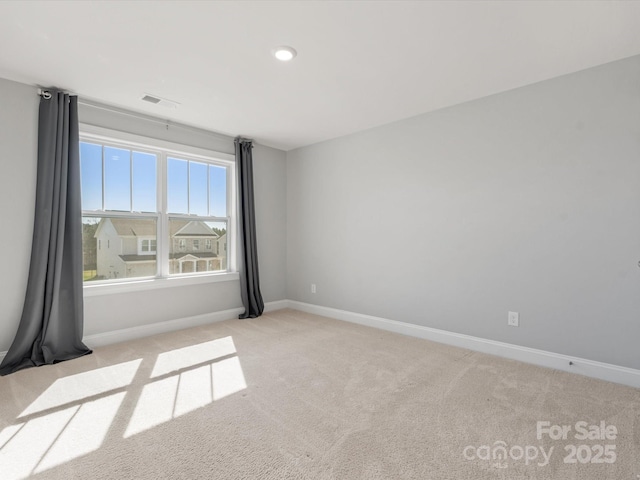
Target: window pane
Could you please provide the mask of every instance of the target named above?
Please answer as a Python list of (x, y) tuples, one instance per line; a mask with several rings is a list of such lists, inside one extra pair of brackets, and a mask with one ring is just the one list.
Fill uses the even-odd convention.
[[(155, 219), (100, 217), (83, 217), (83, 266), (85, 282), (110, 279), (144, 277), (155, 276), (157, 272), (157, 261), (155, 249), (157, 228)], [(146, 251), (143, 251), (144, 241), (146, 239)]]
[(169, 274), (183, 274), (213, 271), (223, 271), (227, 270), (226, 222), (210, 222), (180, 219), (169, 219), (170, 238), (169, 269)]
[(209, 194), (210, 210), (209, 216), (227, 217), (226, 198), (226, 168), (217, 166), (209, 165), (209, 186), (210, 190)]
[(131, 179), (130, 150), (104, 146), (105, 178), (105, 204), (104, 206), (105, 210), (131, 211)]
[(227, 222), (205, 222), (217, 236), (212, 246), (220, 264), (220, 270), (227, 270)]
[(81, 177), (82, 207), (85, 210), (102, 210), (102, 146), (83, 142), (80, 142)]
[(167, 182), (168, 184), (167, 198), (168, 202), (168, 212), (175, 213), (181, 213), (188, 214), (188, 165), (187, 161), (173, 158), (168, 158), (167, 172), (168, 176)]
[(190, 161), (189, 164), (189, 213), (197, 215), (207, 216), (207, 191), (208, 187), (207, 170), (207, 164)]
[(133, 159), (133, 211), (140, 212), (157, 212), (156, 190), (157, 186), (156, 177), (157, 173), (156, 162), (156, 155), (134, 151), (132, 155)]

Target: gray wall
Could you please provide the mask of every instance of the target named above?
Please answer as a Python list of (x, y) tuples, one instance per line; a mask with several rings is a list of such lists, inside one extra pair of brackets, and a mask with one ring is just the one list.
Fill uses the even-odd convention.
[[(640, 57), (635, 57), (289, 152), (287, 156), (287, 297), (292, 299), (640, 369), (640, 267)], [(507, 311), (520, 311), (520, 328), (507, 327)], [(317, 294), (310, 294), (310, 283), (317, 283)]]
[(7, 351), (16, 332), (22, 311), (27, 281), (33, 230), (33, 215), (35, 203), (35, 182), (37, 158), (37, 145), (38, 97), (36, 88), (5, 80), (0, 78), (0, 163), (1, 167), (0, 184), (0, 205), (2, 209), (2, 220), (0, 224), (0, 252), (3, 252), (0, 271), (0, 351)]
[[(17, 329), (23, 305), (30, 256), (36, 175), (38, 98), (36, 88), (0, 79), (0, 156), (3, 168), (0, 178), (0, 200), (3, 207), (3, 218), (0, 239), (0, 251), (9, 253), (3, 256), (3, 267), (0, 272), (0, 351), (8, 350)], [(85, 298), (85, 335), (100, 333), (229, 309), (241, 306), (238, 281), (231, 281), (89, 297)], [(257, 144), (254, 153), (255, 187), (261, 282), (265, 302), (285, 299), (286, 211), (286, 156), (284, 152)], [(80, 122), (227, 153), (234, 153), (232, 138), (172, 125), (167, 129), (165, 125), (148, 118), (113, 113), (103, 109), (80, 105)]]
[(286, 154), (282, 151), (260, 145), (256, 145), (253, 152), (254, 164), (254, 185), (256, 216), (256, 225), (258, 245), (259, 271), (262, 294), (265, 302), (286, 299), (286, 187)]

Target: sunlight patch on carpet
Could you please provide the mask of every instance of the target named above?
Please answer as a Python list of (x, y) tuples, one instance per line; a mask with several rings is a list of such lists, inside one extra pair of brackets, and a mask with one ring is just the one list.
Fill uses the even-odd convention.
[[(127, 438), (160, 425), (247, 388), (239, 358), (234, 356), (189, 369), (148, 383), (143, 388), (124, 436)], [(173, 357), (175, 363), (169, 364), (166, 356), (162, 367), (158, 372), (168, 370), (175, 371), (178, 365), (186, 365), (191, 361), (198, 365), (203, 362), (202, 344), (194, 346), (196, 353), (192, 355), (185, 349), (180, 349), (184, 355)], [(214, 354), (209, 345), (209, 355)], [(176, 351), (168, 352), (173, 355)], [(228, 342), (225, 347), (229, 347)]]
[(247, 388), (246, 382), (243, 373), (238, 357), (235, 357), (212, 364), (213, 394), (214, 400), (218, 400)]
[(127, 429), (123, 437), (126, 438), (166, 422), (172, 419), (179, 377), (173, 376), (152, 383), (144, 386)]
[(159, 355), (151, 375), (151, 378), (162, 376), (173, 372), (205, 363), (209, 363), (215, 360), (226, 356), (236, 354), (236, 349), (232, 337), (229, 336), (211, 341), (165, 352)]
[(176, 417), (190, 412), (210, 404), (213, 400), (213, 395), (211, 369), (210, 364), (181, 374), (173, 414)]
[[(92, 452), (100, 448), (126, 395), (125, 389), (131, 384), (143, 360), (137, 359), (72, 375), (58, 379), (36, 398), (15, 420), (22, 418), (26, 420), (6, 427), (0, 433), (0, 477), (4, 480), (25, 478), (34, 473), (38, 473)], [(124, 391), (112, 393), (120, 388)]]
[(24, 478), (30, 475), (67, 425), (80, 408), (80, 406), (75, 406), (30, 420), (20, 429), (18, 433), (9, 440), (0, 451), (0, 462), (2, 466), (1, 479), (6, 480)]
[(138, 359), (127, 362), (88, 371), (58, 379), (21, 413), (18, 418), (73, 403), (120, 388), (128, 386), (132, 381), (143, 359)]
[(71, 420), (34, 471), (38, 473), (99, 449), (103, 442), (126, 394), (122, 392), (82, 404)]

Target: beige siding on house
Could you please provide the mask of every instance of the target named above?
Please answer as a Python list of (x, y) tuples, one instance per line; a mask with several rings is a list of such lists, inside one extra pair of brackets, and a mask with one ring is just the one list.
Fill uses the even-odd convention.
[(138, 239), (134, 237), (127, 237), (123, 238), (123, 249), (122, 254), (130, 255), (133, 254), (137, 254), (138, 252)]
[(96, 233), (98, 242), (97, 259), (97, 274), (100, 279), (126, 278), (125, 262), (118, 256), (121, 254), (122, 242), (115, 229), (110, 219), (103, 219)]

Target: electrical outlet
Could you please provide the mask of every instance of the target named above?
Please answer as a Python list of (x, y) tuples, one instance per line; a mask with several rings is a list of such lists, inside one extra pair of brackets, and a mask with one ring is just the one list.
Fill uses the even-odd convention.
[(518, 327), (519, 325), (519, 313), (517, 312), (510, 312), (512, 311), (508, 312), (508, 325), (511, 326)]
[(316, 284), (311, 284), (311, 293), (315, 294), (317, 290), (316, 288)]

